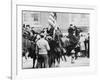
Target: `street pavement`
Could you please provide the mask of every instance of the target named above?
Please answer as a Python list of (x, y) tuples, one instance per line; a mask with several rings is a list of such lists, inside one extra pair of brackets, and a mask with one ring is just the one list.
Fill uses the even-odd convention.
[[(85, 66), (89, 66), (89, 61), (90, 63), (89, 58), (85, 57), (80, 57), (73, 62), (75, 63), (71, 63), (71, 57), (68, 57), (66, 56), (67, 61), (62, 60), (61, 58), (60, 63), (59, 65), (56, 61), (56, 63), (54, 67), (74, 67)], [(22, 60), (23, 68), (24, 69), (32, 69), (33, 62), (32, 58), (28, 58), (27, 61), (23, 56), (23, 62)]]

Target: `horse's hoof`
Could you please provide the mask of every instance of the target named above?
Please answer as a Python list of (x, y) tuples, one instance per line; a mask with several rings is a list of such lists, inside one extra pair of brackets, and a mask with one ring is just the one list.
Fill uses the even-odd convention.
[(76, 62), (71, 62), (73, 64)]

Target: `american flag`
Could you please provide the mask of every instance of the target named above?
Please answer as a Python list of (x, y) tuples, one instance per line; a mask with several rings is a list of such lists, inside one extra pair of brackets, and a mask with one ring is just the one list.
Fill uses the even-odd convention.
[(50, 14), (49, 12), (49, 17), (48, 21), (50, 25), (52, 25), (55, 29), (56, 25), (57, 15), (55, 12), (51, 12)]
[(53, 27), (54, 28), (53, 35), (53, 39), (55, 36), (55, 31), (57, 28), (57, 16), (56, 12), (53, 12), (49, 13), (49, 19), (48, 20), (50, 27)]

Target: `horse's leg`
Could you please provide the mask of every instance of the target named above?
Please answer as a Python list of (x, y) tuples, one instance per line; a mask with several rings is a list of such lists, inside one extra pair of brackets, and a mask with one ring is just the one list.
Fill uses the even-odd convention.
[(67, 61), (66, 57), (67, 56), (63, 55), (65, 61)]
[(62, 56), (62, 59), (64, 59), (64, 61), (67, 61), (66, 56), (64, 53)]
[(25, 57), (26, 61), (28, 58), (29, 52), (26, 52)]
[(80, 47), (77, 47), (75, 51), (75, 59), (79, 58), (78, 57), (78, 53), (80, 52)]
[(75, 54), (72, 54), (71, 57), (71, 63), (74, 63), (75, 58)]
[(58, 57), (58, 61), (57, 59), (59, 65), (60, 62)]
[(62, 61), (65, 60), (64, 52), (62, 48), (61, 55)]
[(45, 68), (45, 66), (44, 62), (41, 62), (40, 65), (41, 68)]
[(66, 52), (64, 54), (64, 58), (66, 62), (67, 60), (66, 58), (67, 54), (67, 49), (65, 47)]
[(63, 55), (60, 56), (60, 57), (62, 60), (63, 62)]
[(36, 55), (33, 55), (33, 69), (35, 67), (36, 59)]
[(76, 61), (77, 58), (77, 48), (75, 48), (75, 54), (74, 55)]
[(54, 52), (52, 60), (52, 65), (55, 66), (55, 64), (56, 56)]
[(40, 67), (40, 63), (38, 59), (37, 60), (36, 68), (39, 68)]
[(50, 60), (51, 64), (50, 62), (51, 68), (53, 66), (54, 68), (55, 64), (55, 55), (53, 53), (51, 56), (51, 62)]
[(48, 62), (50, 68), (52, 64), (51, 54), (49, 55), (49, 59)]
[(45, 68), (45, 63), (43, 61), (42, 66), (42, 68)]
[(60, 52), (58, 55), (58, 65), (60, 62)]
[(58, 54), (56, 54), (56, 60), (58, 63)]
[(55, 66), (55, 58), (53, 56), (51, 64), (54, 68)]

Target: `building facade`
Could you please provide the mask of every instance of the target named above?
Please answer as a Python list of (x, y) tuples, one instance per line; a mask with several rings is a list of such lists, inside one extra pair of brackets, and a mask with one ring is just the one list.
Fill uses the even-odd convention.
[[(82, 29), (82, 30), (87, 32), (89, 29), (89, 14), (81, 13), (64, 13), (58, 12), (56, 13), (57, 15), (57, 21), (56, 21), (58, 26), (59, 26), (63, 33), (64, 31), (64, 34), (67, 30), (70, 24), (73, 24)], [(51, 12), (42, 12), (38, 11), (40, 12), (30, 11), (23, 11), (22, 16), (23, 14), (23, 24), (28, 25), (30, 25), (30, 27), (34, 27), (41, 28), (48, 27), (49, 23), (48, 25), (48, 19), (50, 14), (49, 13)]]

